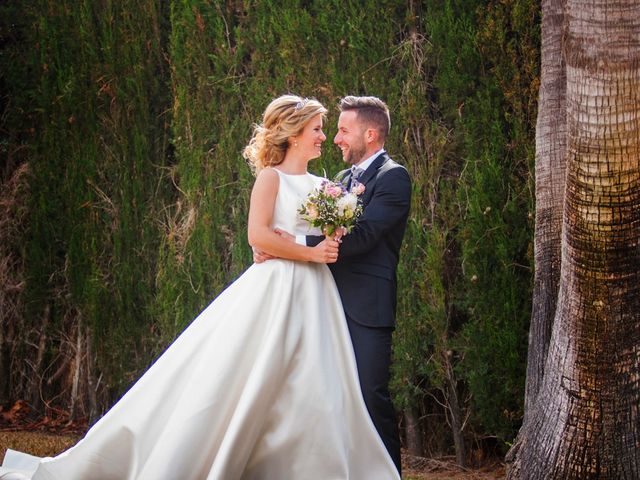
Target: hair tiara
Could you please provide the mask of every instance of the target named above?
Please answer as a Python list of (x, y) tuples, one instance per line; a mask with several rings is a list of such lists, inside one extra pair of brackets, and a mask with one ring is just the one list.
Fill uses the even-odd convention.
[(298, 111), (299, 110), (303, 108), (308, 102), (308, 100), (309, 99), (305, 98), (301, 101), (297, 102), (294, 108), (294, 110)]

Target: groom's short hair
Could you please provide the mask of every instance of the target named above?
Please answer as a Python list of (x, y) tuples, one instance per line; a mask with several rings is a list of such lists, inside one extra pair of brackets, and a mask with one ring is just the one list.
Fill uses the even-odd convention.
[(376, 97), (372, 96), (346, 96), (339, 102), (339, 108), (341, 112), (352, 110), (356, 110), (358, 120), (369, 127), (375, 128), (379, 133), (381, 139), (384, 143), (388, 135), (390, 127), (390, 116), (388, 107), (383, 101)]

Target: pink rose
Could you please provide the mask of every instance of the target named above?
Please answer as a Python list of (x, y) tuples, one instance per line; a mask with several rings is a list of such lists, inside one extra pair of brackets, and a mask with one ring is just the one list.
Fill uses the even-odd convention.
[(361, 183), (357, 182), (352, 186), (351, 190), (351, 194), (352, 193), (356, 195), (361, 195), (365, 190), (365, 185)]
[(336, 198), (340, 197), (342, 194), (342, 190), (340, 186), (329, 184), (328, 183), (325, 187), (325, 194), (331, 197)]

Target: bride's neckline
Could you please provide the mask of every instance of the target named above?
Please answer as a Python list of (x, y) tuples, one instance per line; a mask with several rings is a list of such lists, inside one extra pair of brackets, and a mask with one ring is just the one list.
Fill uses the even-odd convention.
[(306, 176), (310, 173), (308, 172), (307, 172), (300, 174), (295, 174), (283, 172), (283, 171), (277, 168), (273, 167), (272, 168), (281, 174), (288, 176), (297, 177), (301, 177)]

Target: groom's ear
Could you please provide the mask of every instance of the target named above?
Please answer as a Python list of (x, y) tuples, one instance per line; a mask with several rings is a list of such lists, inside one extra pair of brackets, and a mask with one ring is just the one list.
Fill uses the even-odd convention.
[(375, 128), (370, 127), (365, 130), (364, 138), (365, 136), (365, 142), (368, 143), (378, 143), (380, 138), (379, 131)]

